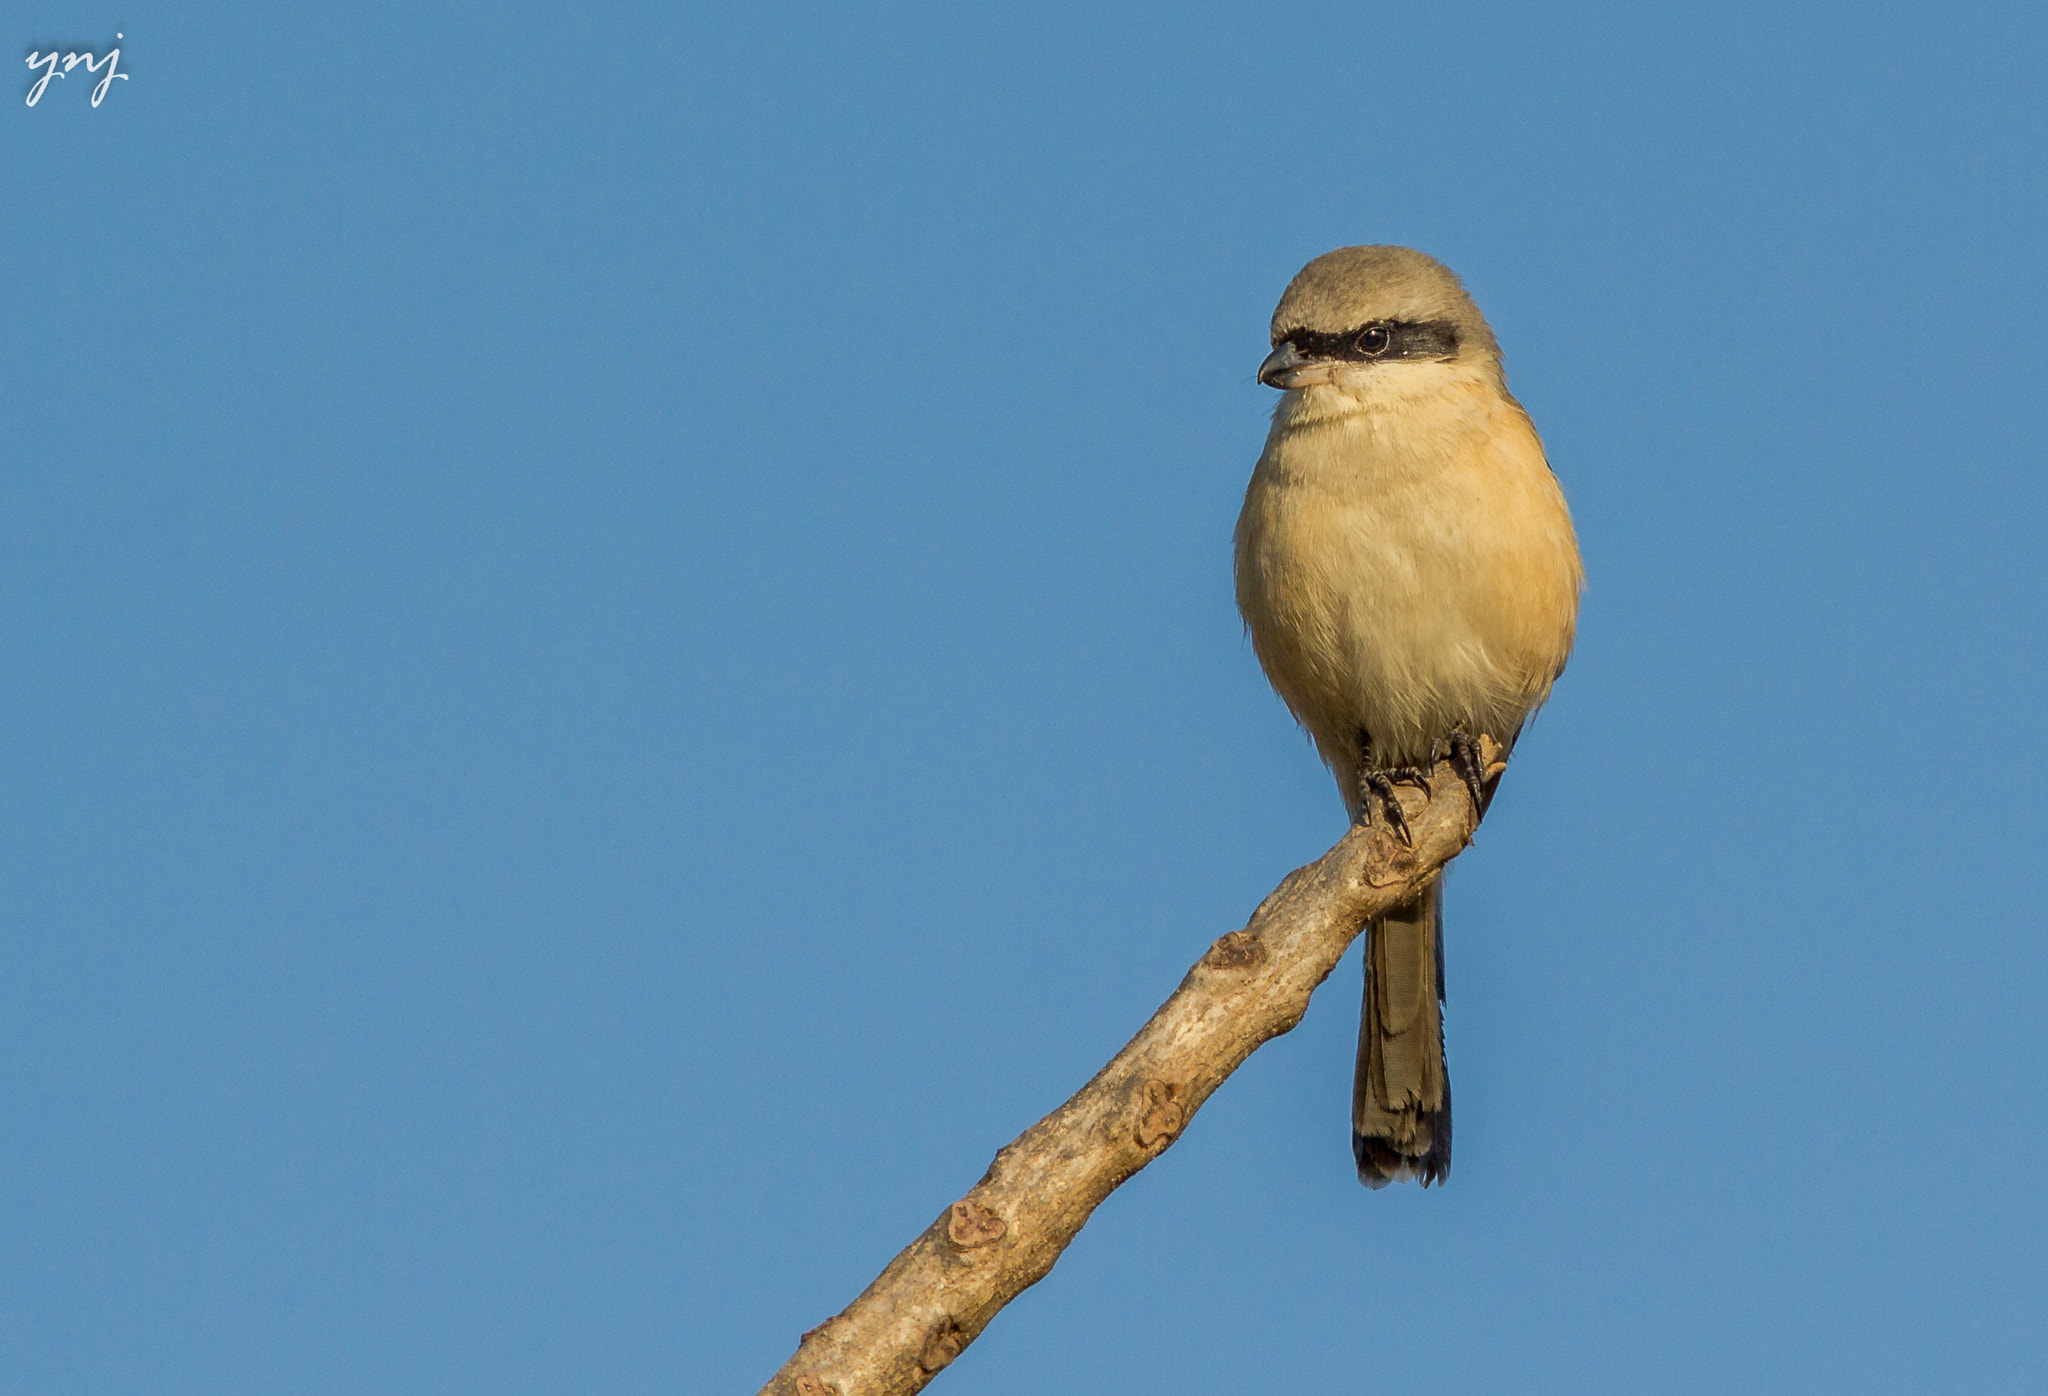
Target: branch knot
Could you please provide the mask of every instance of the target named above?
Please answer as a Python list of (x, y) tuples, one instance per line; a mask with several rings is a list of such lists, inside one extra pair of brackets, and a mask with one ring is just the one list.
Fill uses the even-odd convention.
[(1135, 1131), (1136, 1143), (1148, 1150), (1164, 1145), (1176, 1136), (1185, 1125), (1185, 1111), (1175, 1097), (1175, 1087), (1166, 1081), (1155, 1078), (1145, 1081), (1142, 1092), (1144, 1107)]
[(1266, 958), (1266, 949), (1257, 936), (1246, 929), (1229, 933), (1217, 939), (1200, 963), (1214, 969), (1240, 969), (1255, 966)]
[(924, 1371), (935, 1374), (951, 1363), (967, 1345), (968, 1338), (955, 1319), (948, 1316), (930, 1330), (917, 1361)]
[(1367, 835), (1368, 845), (1362, 871), (1363, 878), (1371, 887), (1382, 888), (1400, 885), (1408, 881), (1417, 869), (1416, 853), (1383, 827), (1374, 827)]
[(1001, 1217), (971, 1198), (954, 1203), (947, 1214), (947, 1237), (956, 1248), (965, 1251), (988, 1245), (1002, 1238), (1008, 1230), (1008, 1223)]

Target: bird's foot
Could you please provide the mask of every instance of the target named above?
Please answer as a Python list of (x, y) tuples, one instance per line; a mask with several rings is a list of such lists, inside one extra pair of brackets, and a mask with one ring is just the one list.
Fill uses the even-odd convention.
[(1487, 764), (1477, 738), (1461, 730), (1436, 740), (1432, 745), (1430, 759), (1432, 765), (1448, 757), (1471, 797), (1475, 818), (1484, 812), (1490, 798)]
[(1373, 758), (1374, 742), (1369, 732), (1361, 729), (1357, 735), (1362, 759), (1357, 779), (1361, 819), (1368, 818), (1375, 802), (1379, 805), (1384, 821), (1407, 846), (1413, 847), (1412, 833), (1395, 789), (1396, 785), (1411, 785), (1421, 790), (1426, 802), (1431, 792), (1426, 770), (1410, 765), (1386, 767), (1376, 765)]
[(1385, 822), (1405, 845), (1413, 847), (1412, 835), (1395, 789), (1396, 783), (1414, 783), (1401, 778), (1403, 773), (1398, 770), (1363, 769), (1358, 776), (1361, 816), (1368, 818), (1376, 800)]
[(1421, 789), (1426, 801), (1432, 793), (1430, 777), (1437, 764), (1448, 759), (1470, 795), (1475, 820), (1485, 812), (1502, 767), (1489, 768), (1484, 738), (1460, 730), (1433, 741), (1426, 766), (1375, 767), (1368, 764), (1360, 770), (1358, 779), (1361, 815), (1369, 818), (1376, 803), (1384, 821), (1406, 845), (1413, 846), (1411, 830), (1395, 789), (1401, 784)]

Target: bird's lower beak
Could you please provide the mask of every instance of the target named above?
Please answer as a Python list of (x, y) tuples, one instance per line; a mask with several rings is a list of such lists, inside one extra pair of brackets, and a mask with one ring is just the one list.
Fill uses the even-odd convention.
[(1262, 362), (1257, 374), (1257, 381), (1264, 385), (1284, 390), (1330, 381), (1332, 367), (1328, 362), (1304, 357), (1292, 343), (1283, 342)]

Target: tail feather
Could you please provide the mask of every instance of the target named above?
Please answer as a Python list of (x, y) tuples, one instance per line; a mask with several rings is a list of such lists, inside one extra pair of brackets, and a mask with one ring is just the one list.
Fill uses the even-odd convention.
[(1418, 1179), (1425, 1185), (1443, 1180), (1450, 1168), (1451, 1098), (1443, 1047), (1442, 1012), (1443, 996), (1441, 878), (1414, 902), (1387, 914), (1368, 928), (1364, 999), (1353, 1101), (1353, 1146), (1361, 1181), (1374, 1189), (1395, 1181)]

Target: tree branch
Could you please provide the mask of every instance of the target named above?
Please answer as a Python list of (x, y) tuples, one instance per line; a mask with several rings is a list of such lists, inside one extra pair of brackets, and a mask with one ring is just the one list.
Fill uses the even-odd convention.
[[(1469, 841), (1479, 818), (1462, 779), (1447, 759), (1429, 771), (1429, 791), (1397, 786), (1413, 842), (1406, 846), (1381, 822), (1354, 826), (1325, 856), (1287, 876), (1242, 929), (1214, 941), (1172, 995), (1119, 1053), (1078, 1093), (999, 1152), (984, 1178), (909, 1245), (849, 1307), (802, 1337), (799, 1348), (762, 1390), (762, 1396), (904, 1396), (919, 1391), (977, 1337), (1003, 1306), (1045, 1275), (1104, 1198), (1173, 1143), (1198, 1107), (1258, 1046), (1298, 1025), (1311, 997), (1367, 922), (1418, 894)], [(1488, 786), (1505, 770), (1498, 745), (1481, 740)]]

